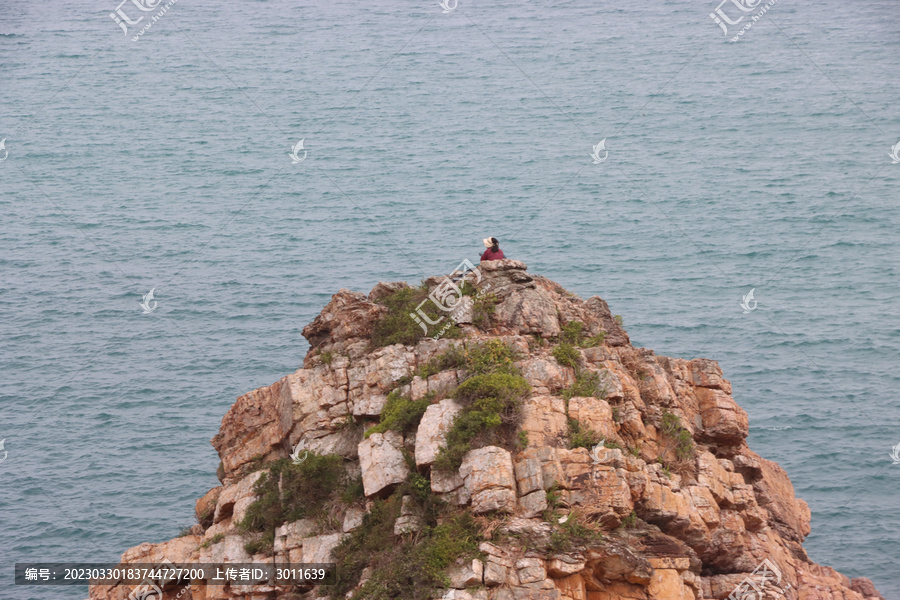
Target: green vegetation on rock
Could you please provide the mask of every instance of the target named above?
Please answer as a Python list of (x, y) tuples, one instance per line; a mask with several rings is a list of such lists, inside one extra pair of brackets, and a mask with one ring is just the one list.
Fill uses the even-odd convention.
[(686, 461), (690, 460), (694, 457), (695, 447), (691, 433), (681, 425), (680, 417), (668, 411), (664, 411), (662, 415), (661, 426), (661, 432), (670, 440), (676, 456), (679, 461)]
[(436, 590), (449, 584), (444, 571), (458, 558), (473, 558), (479, 556), (478, 545), (480, 538), (477, 526), (469, 513), (462, 511), (453, 513), (429, 500), (422, 502), (420, 508), (424, 515), (424, 529), (418, 533), (397, 536), (393, 534), (394, 522), (400, 514), (402, 495), (410, 488), (401, 488), (386, 500), (376, 500), (371, 510), (364, 518), (362, 525), (349, 534), (333, 552), (332, 557), (340, 567), (337, 572), (337, 582), (325, 590), (330, 598), (343, 600), (356, 587), (365, 568), (373, 567), (372, 575), (355, 593), (350, 594), (350, 600), (429, 600), (434, 597)]
[(568, 344), (584, 348), (596, 347), (603, 343), (606, 334), (602, 331), (598, 334), (594, 336), (586, 336), (584, 330), (585, 327), (583, 323), (578, 321), (571, 321), (563, 326), (559, 335), (559, 340), (561, 344)]
[(607, 392), (606, 387), (599, 373), (592, 371), (581, 369), (576, 369), (576, 381), (570, 387), (565, 389), (561, 392), (564, 399), (568, 400), (574, 397), (590, 397), (605, 398)]
[(474, 375), (458, 386), (453, 395), (463, 405), (463, 409), (455, 418), (446, 438), (446, 444), (441, 450), (435, 462), (435, 468), (447, 471), (458, 469), (465, 454), (471, 449), (488, 445), (515, 446), (514, 434), (520, 400), (529, 392), (530, 388), (526, 380), (520, 375), (495, 372)]
[(236, 526), (251, 538), (244, 547), (248, 553), (271, 552), (275, 528), (285, 523), (305, 518), (325, 518), (327, 505), (337, 498), (339, 494), (349, 484), (343, 465), (343, 459), (337, 455), (318, 455), (311, 452), (301, 464), (294, 464), (288, 457), (269, 463), (267, 472), (262, 474), (253, 487), (257, 498), (248, 508), (244, 517)]
[[(421, 327), (410, 315), (415, 314), (420, 303), (428, 297), (429, 289), (424, 284), (418, 287), (405, 287), (397, 290), (377, 302), (389, 310), (375, 323), (370, 341), (373, 348), (396, 344), (413, 345), (426, 336)], [(433, 302), (426, 302), (421, 308), (432, 322), (446, 316)], [(459, 337), (461, 333), (458, 326), (452, 325), (441, 336), (445, 338)]]
[(597, 445), (602, 439), (601, 435), (593, 430), (585, 426), (579, 421), (571, 417), (567, 417), (568, 427), (568, 440), (569, 448), (583, 448), (590, 449)]
[(399, 390), (393, 390), (388, 396), (381, 414), (381, 419), (378, 424), (365, 431), (366, 439), (373, 433), (381, 433), (391, 430), (404, 434), (414, 431), (418, 425), (427, 408), (431, 404), (435, 393), (429, 393), (419, 400), (412, 400), (400, 394)]

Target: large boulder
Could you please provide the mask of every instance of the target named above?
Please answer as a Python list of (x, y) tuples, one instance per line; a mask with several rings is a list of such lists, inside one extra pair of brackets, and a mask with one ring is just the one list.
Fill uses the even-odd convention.
[(249, 392), (238, 398), (223, 418), (219, 432), (212, 438), (211, 443), (218, 453), (227, 479), (239, 476), (238, 471), (251, 461), (268, 460), (288, 455), (286, 440), (292, 426), (292, 401), (287, 389), (286, 377), (274, 384)]
[(441, 448), (445, 445), (446, 436), (457, 414), (462, 410), (462, 406), (453, 399), (445, 399), (438, 403), (430, 405), (426, 410), (421, 420), (416, 433), (415, 458), (417, 466), (424, 466), (431, 465), (436, 458)]
[(472, 510), (477, 514), (489, 512), (502, 512), (511, 513), (515, 511), (516, 505), (515, 478), (511, 455), (507, 450), (494, 446), (488, 446), (468, 452), (463, 459), (460, 469), (460, 474), (471, 497)]
[(385, 494), (392, 490), (395, 485), (404, 482), (410, 472), (402, 453), (403, 439), (401, 435), (393, 431), (388, 431), (384, 433), (374, 433), (360, 443), (358, 447), (358, 451), (365, 495), (369, 497)]
[(331, 300), (314, 320), (302, 330), (302, 335), (306, 338), (313, 349), (330, 346), (335, 343), (370, 337), (375, 323), (380, 315), (385, 312), (385, 308), (369, 300), (364, 294), (343, 289), (333, 295)]

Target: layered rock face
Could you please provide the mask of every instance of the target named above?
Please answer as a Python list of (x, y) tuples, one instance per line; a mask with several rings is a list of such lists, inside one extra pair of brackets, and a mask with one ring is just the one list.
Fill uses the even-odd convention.
[[(446, 588), (434, 590), (432, 598), (495, 600), (690, 600), (727, 598), (765, 561), (779, 569), (777, 585), (760, 595), (731, 595), (746, 599), (785, 597), (798, 600), (870, 600), (881, 597), (868, 579), (851, 579), (808, 558), (801, 543), (810, 532), (810, 509), (796, 494), (785, 471), (747, 446), (748, 418), (715, 360), (660, 357), (651, 350), (633, 347), (626, 332), (600, 297), (582, 300), (546, 278), (528, 274), (524, 263), (507, 260), (483, 263), (473, 285), (492, 294), (489, 318), (475, 327), (472, 305), (456, 313), (460, 339), (421, 339), (414, 344), (372, 348), (373, 326), (389, 311), (381, 302), (406, 284), (379, 283), (368, 296), (341, 289), (303, 333), (311, 345), (302, 368), (273, 384), (237, 398), (212, 441), (221, 458), (220, 485), (197, 501), (198, 523), (187, 536), (157, 544), (146, 543), (125, 552), (122, 563), (305, 562), (330, 562), (331, 551), (361, 525), (374, 503), (390, 496), (414, 474), (428, 480), (432, 494), (456, 510), (467, 511), (484, 524), (477, 557), (460, 558), (447, 571)], [(497, 339), (516, 353), (515, 367), (531, 388), (518, 409), (516, 444), (474, 445), (455, 471), (434, 468), (463, 404), (452, 391), (471, 375), (461, 368), (421, 370), (451, 348), (464, 348)], [(254, 485), (269, 463), (299, 450), (341, 456), (348, 474), (361, 477), (364, 501), (334, 507), (326, 525), (305, 519), (278, 526), (271, 551), (249, 556), (238, 524), (256, 499)], [(193, 586), (179, 598), (251, 600), (324, 597), (324, 590), (252, 586)], [(405, 433), (389, 429), (364, 437), (365, 429), (378, 424), (391, 391), (430, 402), (414, 429)], [(604, 536), (561, 549), (551, 541), (570, 517), (594, 526)], [(405, 496), (393, 533), (399, 538), (414, 535), (425, 526), (410, 496)], [(581, 323), (586, 344), (573, 343), (576, 363), (559, 359), (559, 337), (570, 323)], [(93, 586), (91, 599), (122, 600), (131, 592), (127, 586)], [(573, 424), (595, 436), (587, 448), (573, 444)], [(581, 381), (599, 383), (585, 395)], [(442, 278), (431, 278), (424, 283), (434, 289)]]

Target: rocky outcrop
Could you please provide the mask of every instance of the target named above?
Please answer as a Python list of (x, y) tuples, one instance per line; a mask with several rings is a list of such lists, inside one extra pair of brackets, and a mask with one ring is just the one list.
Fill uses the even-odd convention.
[[(851, 579), (810, 561), (801, 544), (810, 531), (810, 508), (797, 497), (785, 471), (747, 446), (748, 418), (715, 360), (660, 357), (651, 350), (633, 347), (620, 322), (600, 297), (582, 300), (546, 278), (529, 274), (521, 261), (505, 260), (486, 263), (465, 277), (479, 293), (456, 305), (461, 340), (426, 339), (374, 349), (369, 341), (375, 325), (389, 310), (382, 302), (407, 284), (381, 282), (367, 295), (341, 289), (303, 333), (311, 345), (302, 368), (271, 385), (240, 396), (225, 416), (212, 442), (222, 461), (219, 473), (221, 484), (196, 501), (197, 523), (186, 536), (158, 544), (144, 543), (123, 553), (122, 563), (151, 562), (328, 562), (341, 541), (366, 527), (365, 515), (388, 496), (399, 500), (399, 508), (383, 547), (427, 535), (429, 516), (415, 496), (423, 494), (473, 516), (481, 527), (478, 556), (458, 556), (445, 570), (447, 588), (434, 590), (434, 598), (494, 600), (579, 600), (724, 599), (743, 585), (760, 585), (760, 565), (778, 569), (768, 581), (768, 596), (802, 600), (873, 600), (881, 597), (869, 579)], [(303, 451), (340, 456), (349, 479), (360, 477), (364, 500), (329, 506), (320, 517), (283, 522), (275, 528), (270, 549), (249, 545), (239, 524), (257, 500), (257, 483), (272, 462)], [(458, 361), (441, 369), (431, 360), (452, 350), (465, 356), (492, 339), (517, 353), (513, 366), (530, 390), (517, 402), (511, 438), (475, 438), (456, 469), (435, 467), (454, 423), (467, 408), (453, 391), (471, 375)], [(316, 598), (325, 590), (276, 586), (204, 586), (194, 582), (180, 600), (244, 600)], [(365, 435), (365, 430), (381, 421), (392, 390), (413, 402), (429, 402), (413, 425)], [(91, 599), (122, 600), (131, 591), (127, 586), (91, 586)], [(569, 339), (576, 361), (557, 359), (561, 333), (571, 336), (573, 322), (580, 323), (580, 339)], [(360, 584), (379, 574), (370, 567), (361, 571)], [(434, 290), (446, 280), (436, 277), (425, 281)]]

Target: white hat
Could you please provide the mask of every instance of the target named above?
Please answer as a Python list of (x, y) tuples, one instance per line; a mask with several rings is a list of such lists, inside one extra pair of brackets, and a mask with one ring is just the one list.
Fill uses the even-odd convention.
[(485, 247), (489, 248), (493, 246), (492, 238), (484, 238), (483, 241)]

